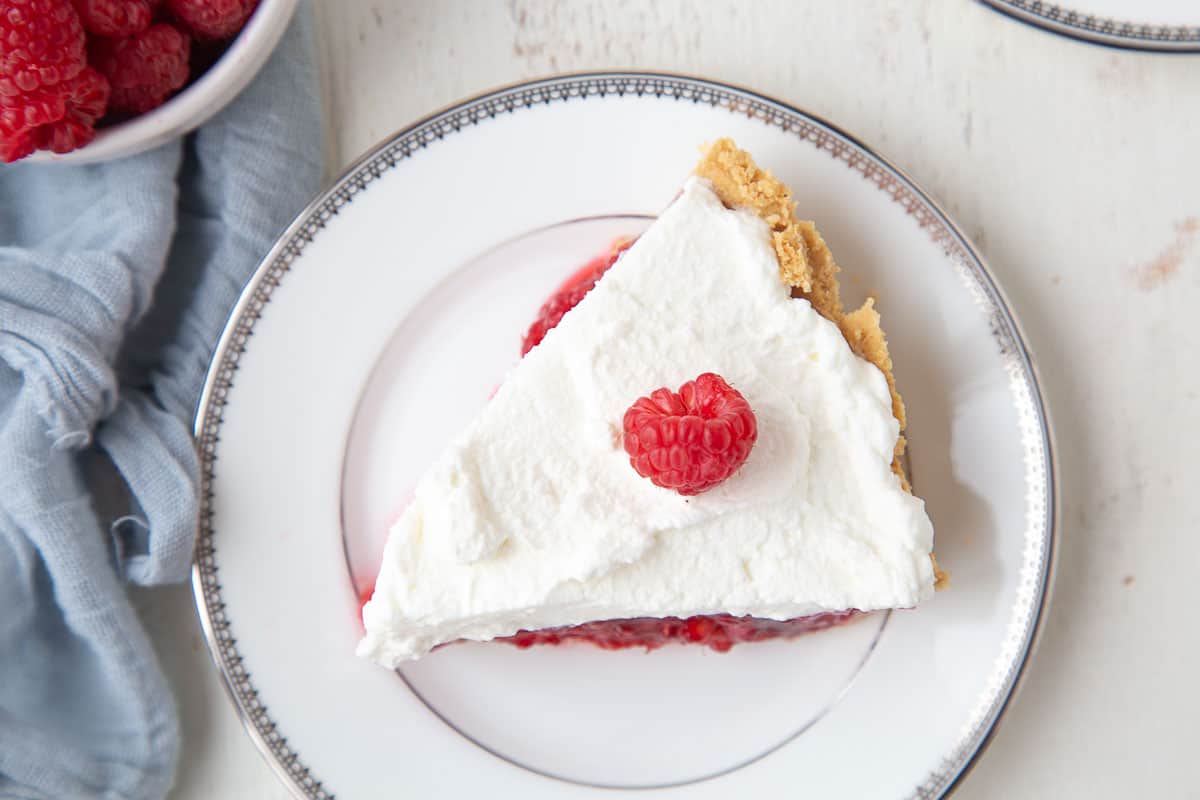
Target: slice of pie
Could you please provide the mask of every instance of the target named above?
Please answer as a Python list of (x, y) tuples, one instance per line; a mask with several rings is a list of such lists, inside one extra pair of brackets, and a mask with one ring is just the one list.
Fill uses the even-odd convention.
[(673, 203), (517, 364), (492, 399), (421, 479), (411, 504), (392, 527), (374, 595), (362, 610), (366, 630), (358, 652), (390, 667), (452, 641), (507, 638), (520, 646), (582, 638), (607, 647), (698, 641), (717, 648), (828, 627), (862, 611), (913, 607), (929, 595), (938, 576), (932, 556), (933, 531), (922, 501), (911, 494), (902, 467), (904, 407), (895, 389), (887, 346), (871, 301), (849, 314), (842, 309), (833, 256), (811, 223), (795, 219), (791, 192), (726, 139), (712, 145)]

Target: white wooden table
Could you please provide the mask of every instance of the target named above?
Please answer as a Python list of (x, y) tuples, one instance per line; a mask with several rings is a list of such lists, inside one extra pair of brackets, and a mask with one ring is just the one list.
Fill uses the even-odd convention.
[[(1054, 607), (1030, 675), (988, 753), (956, 796), (965, 800), (1021, 798), (1200, 797), (1194, 751), (1200, 707), (1200, 626), (1191, 612), (1200, 573), (1200, 368), (1200, 82), (1200, 57), (1130, 53), (1067, 41), (1013, 22), (968, 0), (782, 0), (758, 3), (618, 0), (556, 3), (543, 0), (427, 3), (411, 0), (326, 0), (320, 4), (318, 34), (331, 175), (390, 132), (439, 107), (492, 86), (559, 71), (606, 68), (643, 68), (693, 73), (751, 87), (831, 119), (890, 157), (942, 202), (980, 246), (1012, 300), (1040, 364), (1058, 438), (1063, 507), (1061, 554)], [(288, 798), (241, 728), (205, 650), (187, 587), (138, 593), (137, 600), (180, 699), (185, 749), (175, 798)]]

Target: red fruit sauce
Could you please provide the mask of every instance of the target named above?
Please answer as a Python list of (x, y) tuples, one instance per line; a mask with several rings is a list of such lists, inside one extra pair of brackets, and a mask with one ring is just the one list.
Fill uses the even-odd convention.
[(604, 274), (636, 240), (628, 238), (619, 238), (613, 242), (608, 252), (593, 259), (575, 272), (550, 296), (540, 309), (534, 321), (523, 337), (521, 352), (522, 357), (535, 347), (550, 330), (557, 326), (561, 320), (595, 285)]
[(852, 610), (824, 613), (780, 621), (745, 616), (740, 617), (724, 614), (690, 617), (642, 618), (596, 621), (574, 626), (519, 632), (513, 636), (500, 639), (522, 648), (573, 641), (588, 642), (600, 648), (610, 650), (640, 647), (653, 650), (669, 643), (706, 645), (717, 652), (726, 652), (736, 644), (782, 638), (790, 638), (839, 625), (863, 613)]

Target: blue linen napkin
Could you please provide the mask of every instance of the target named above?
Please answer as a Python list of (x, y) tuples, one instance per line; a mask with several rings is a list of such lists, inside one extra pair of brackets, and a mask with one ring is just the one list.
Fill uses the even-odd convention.
[[(276, 237), (319, 187), (321, 144), (310, 7), (302, 6), (280, 46), (249, 88), (195, 134), (139, 156), (94, 166), (16, 165), (0, 168), (0, 798), (61, 800), (65, 798), (162, 798), (171, 786), (180, 745), (176, 711), (166, 682), (122, 586), (122, 579), (147, 585), (184, 580), (190, 567), (197, 510), (197, 464), (190, 427), (212, 349), (239, 292)], [(124, 498), (96, 497), (92, 489), (105, 473), (120, 475)], [(114, 504), (127, 506), (118, 515), (106, 512)]]

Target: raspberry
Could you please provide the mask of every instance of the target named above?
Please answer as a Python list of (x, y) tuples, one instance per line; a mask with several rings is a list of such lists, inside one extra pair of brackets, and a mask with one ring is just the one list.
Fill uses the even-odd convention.
[(11, 162), (29, 155), (34, 149), (47, 149), (59, 153), (69, 152), (90, 142), (95, 137), (94, 123), (106, 110), (110, 92), (107, 80), (93, 68), (87, 67), (71, 79), (49, 91), (27, 93), (14, 98), (0, 97), (0, 161)]
[(716, 622), (710, 618), (705, 616), (698, 616), (690, 618), (685, 621), (684, 634), (687, 640), (691, 642), (702, 642), (708, 640), (717, 628)]
[(92, 126), (106, 112), (111, 92), (108, 80), (97, 70), (89, 66), (71, 81), (63, 87), (67, 115)]
[(126, 38), (144, 30), (151, 25), (153, 6), (150, 0), (72, 0), (82, 22), (84, 29), (89, 33), (114, 38)]
[(238, 33), (257, 6), (258, 0), (169, 0), (169, 6), (174, 15), (191, 30), (198, 39), (214, 40), (231, 38)]
[(546, 302), (539, 311), (537, 317), (523, 338), (521, 353), (522, 357), (540, 342), (548, 332), (559, 324), (564, 315), (582, 300), (604, 274), (633, 243), (634, 239), (623, 238), (616, 241), (605, 255), (595, 258), (571, 276)]
[(78, 16), (68, 0), (7, 0), (0, 4), (0, 97), (11, 97), (51, 88), (76, 76), (86, 64), (85, 35)]
[(167, 97), (186, 82), (188, 75), (189, 38), (170, 24), (159, 23), (130, 38), (121, 40), (94, 40), (90, 57), (97, 69), (107, 77), (112, 87), (111, 106), (113, 110), (143, 113), (161, 105)]
[(107, 79), (93, 68), (88, 67), (62, 88), (66, 91), (64, 117), (56, 123), (42, 127), (39, 132), (38, 148), (65, 154), (89, 143), (95, 138), (95, 122), (105, 113), (110, 95), (110, 89)]
[(65, 102), (59, 95), (45, 92), (35, 92), (15, 98), (0, 97), (0, 161), (10, 163), (25, 157), (39, 147), (39, 130), (62, 119), (65, 113)]
[(716, 374), (706, 373), (682, 385), (677, 393), (661, 388), (638, 400), (626, 411), (623, 421), (625, 449), (635, 470), (655, 484), (686, 496), (700, 494), (728, 479), (746, 460), (757, 437), (757, 419), (745, 398)]
[(70, 152), (91, 142), (95, 137), (96, 132), (94, 127), (75, 118), (67, 117), (51, 125), (45, 126), (38, 131), (38, 149), (49, 150), (58, 153), (65, 153)]

